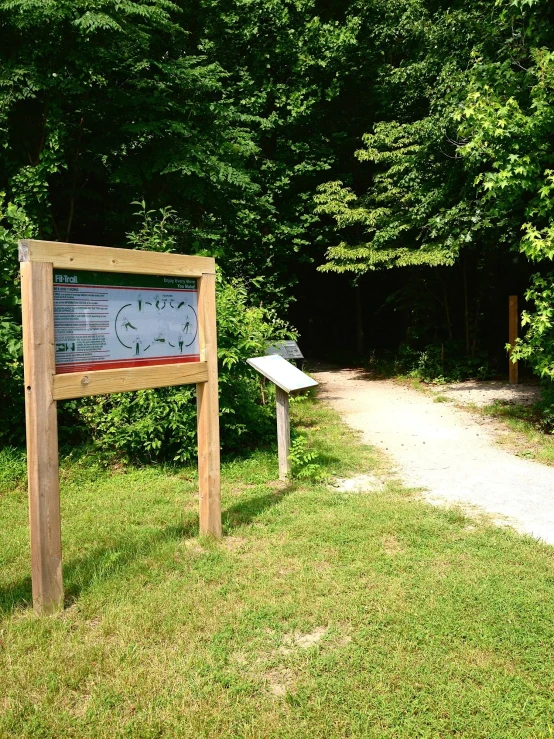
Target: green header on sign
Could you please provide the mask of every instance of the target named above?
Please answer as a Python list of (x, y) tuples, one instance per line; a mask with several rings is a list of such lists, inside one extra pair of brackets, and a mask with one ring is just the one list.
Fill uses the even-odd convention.
[(64, 270), (54, 270), (54, 285), (93, 285), (119, 287), (152, 288), (162, 290), (176, 290), (180, 289), (197, 290), (197, 282), (196, 278), (185, 278), (174, 276), (143, 275), (120, 273), (80, 271), (69, 272)]

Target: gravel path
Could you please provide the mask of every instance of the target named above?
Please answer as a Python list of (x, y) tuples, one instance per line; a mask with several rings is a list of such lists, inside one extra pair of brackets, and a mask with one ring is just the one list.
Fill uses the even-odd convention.
[(459, 404), (464, 405), (474, 405), (478, 407), (483, 407), (498, 402), (523, 405), (527, 406), (536, 403), (540, 398), (540, 387), (538, 383), (529, 382), (513, 385), (497, 381), (484, 381), (470, 380), (470, 381), (440, 385), (433, 385), (431, 389), (436, 393), (441, 394)]
[(434, 403), (432, 397), (388, 380), (371, 380), (358, 370), (325, 370), (313, 374), (321, 385), (319, 397), (334, 407), (348, 424), (362, 432), (364, 441), (384, 451), (397, 463), (399, 476), (407, 486), (425, 488), (427, 500), (436, 503), (448, 502), (468, 506), (475, 506), (491, 515), (498, 524), (511, 525), (521, 532), (530, 534), (554, 545), (554, 469), (536, 462), (515, 457), (497, 446), (493, 435), (482, 421), (461, 410), (444, 403)]

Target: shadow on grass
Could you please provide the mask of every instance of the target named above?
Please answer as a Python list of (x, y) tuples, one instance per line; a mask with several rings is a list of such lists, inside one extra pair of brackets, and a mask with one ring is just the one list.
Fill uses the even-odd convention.
[[(161, 545), (167, 542), (193, 538), (198, 535), (199, 522), (198, 515), (190, 513), (181, 524), (176, 526), (167, 526), (162, 530), (139, 539), (131, 541), (123, 536), (109, 547), (101, 547), (91, 550), (84, 556), (71, 559), (63, 564), (65, 606), (73, 604), (92, 582), (107, 581), (133, 562), (149, 556)], [(252, 522), (265, 511), (281, 502), (285, 496), (292, 491), (293, 485), (269, 493), (238, 502), (222, 511), (223, 535), (229, 535), (234, 529)], [(0, 616), (6, 617), (17, 608), (32, 608), (31, 576), (29, 575), (0, 589)]]
[(538, 404), (526, 405), (505, 401), (497, 400), (491, 404), (484, 407), (483, 411), (487, 414), (497, 418), (509, 419), (522, 421), (536, 426), (536, 430), (541, 430), (541, 409)]
[(277, 489), (270, 493), (250, 498), (246, 500), (240, 501), (226, 509), (222, 513), (222, 523), (224, 535), (231, 533), (234, 529), (238, 528), (251, 522), (261, 515), (262, 513), (278, 504), (294, 489), (294, 485), (290, 484), (285, 487)]

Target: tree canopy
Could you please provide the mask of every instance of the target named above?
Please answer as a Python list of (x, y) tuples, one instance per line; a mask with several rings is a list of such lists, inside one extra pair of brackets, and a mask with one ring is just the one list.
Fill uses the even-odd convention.
[(554, 333), (550, 263), (554, 254), (553, 161), (554, 10), (546, 0), (345, 0), (140, 0), (0, 0), (0, 274), (2, 403), (19, 418), (20, 328), (15, 240), (20, 236), (215, 255), (227, 280), (239, 279), (251, 303), (294, 313), (293, 300), (318, 280), (316, 268), (360, 281), (377, 272), (394, 273), (379, 301), (405, 312), (406, 338), (422, 347), (459, 341), (467, 354), (487, 347), (483, 319), (492, 304), (491, 275), (505, 275), (504, 286), (516, 272), (529, 291), (524, 321), (529, 328), (517, 351), (541, 374), (554, 378)]

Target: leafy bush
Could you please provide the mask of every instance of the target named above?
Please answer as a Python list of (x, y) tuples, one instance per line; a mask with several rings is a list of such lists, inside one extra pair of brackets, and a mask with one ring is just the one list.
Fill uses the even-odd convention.
[(533, 276), (530, 287), (526, 293), (525, 298), (534, 306), (534, 310), (525, 310), (522, 315), (522, 325), (525, 329), (525, 335), (521, 338), (517, 339), (513, 354), (514, 359), (527, 361), (538, 376), (542, 378), (542, 400), (537, 406), (541, 419), (540, 424), (543, 429), (550, 433), (554, 433), (554, 273), (550, 272), (544, 275), (537, 274)]
[(538, 375), (550, 381), (554, 381), (554, 273), (551, 272), (545, 275), (534, 275), (531, 284), (525, 296), (527, 300), (534, 304), (534, 311), (524, 311), (522, 315), (522, 326), (526, 328), (525, 336), (517, 340), (513, 355), (514, 359), (527, 361)]
[(23, 383), (21, 321), (21, 307), (17, 250), (17, 239), (33, 236), (32, 226), (22, 209), (14, 203), (6, 203), (4, 193), (0, 193), (0, 403), (4, 420), (0, 425), (0, 442), (20, 444), (24, 438), (24, 426), (23, 422), (24, 406)]
[(293, 478), (317, 481), (324, 479), (325, 475), (320, 460), (320, 455), (314, 450), (309, 448), (306, 436), (299, 434), (292, 437), (291, 447), (289, 453), (289, 458), (291, 465), (291, 473)]
[[(292, 331), (267, 308), (249, 306), (247, 289), (240, 281), (227, 282), (219, 277), (217, 287), (219, 378), (222, 447), (224, 452), (234, 451), (257, 444), (274, 436), (274, 404), (269, 397), (273, 390), (264, 386), (259, 376), (245, 361), (249, 357), (264, 354), (266, 345), (293, 336)], [(123, 460), (136, 459), (140, 460), (169, 459), (185, 461), (196, 457), (196, 394), (194, 386), (186, 386), (93, 397), (73, 404), (76, 414), (98, 445), (112, 454), (118, 454)]]
[[(93, 440), (100, 449), (123, 460), (169, 459), (185, 461), (196, 456), (196, 393), (193, 385), (95, 397), (60, 403), (58, 418), (61, 443)], [(217, 279), (217, 306), (221, 439), (223, 451), (235, 450), (261, 442), (274, 435), (274, 403), (270, 402), (273, 389), (265, 386), (257, 373), (245, 363), (248, 357), (264, 354), (267, 344), (294, 337), (294, 332), (267, 307), (249, 305), (249, 293), (241, 280), (226, 281), (219, 275)], [(0, 192), (0, 398), (4, 419), (0, 427), (0, 443), (21, 444), (24, 439), (24, 408), (22, 358), (20, 290), (16, 239), (33, 236), (35, 232), (23, 209), (15, 203), (3, 204), (3, 196)], [(171, 231), (172, 209), (147, 210), (145, 202), (140, 202), (137, 214), (141, 222), (141, 229), (127, 234), (130, 244), (157, 251), (171, 251), (174, 246)]]

